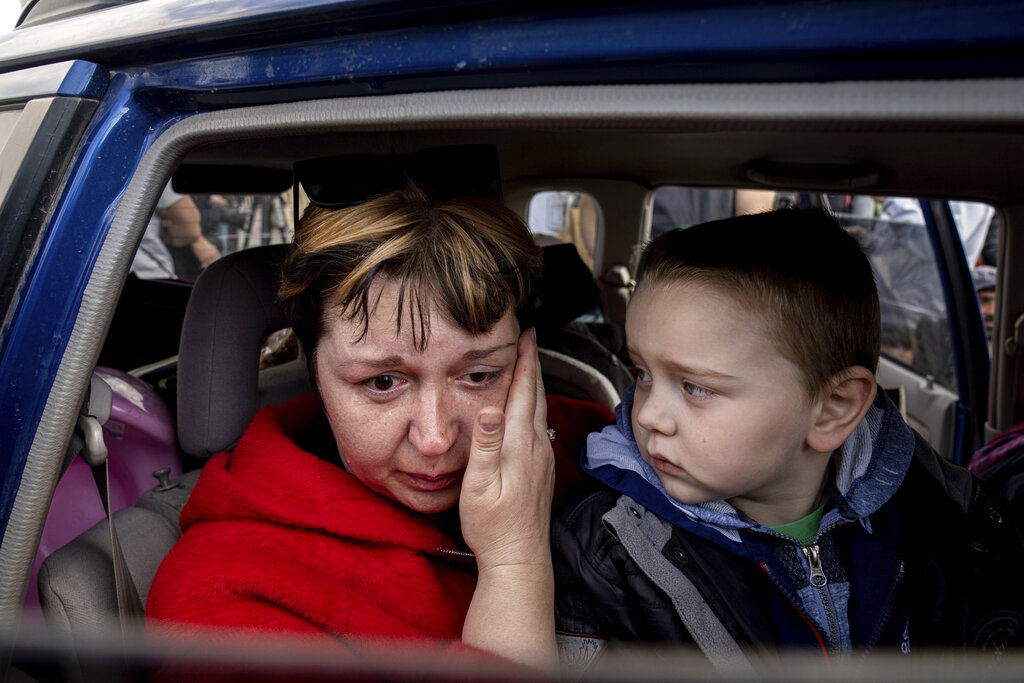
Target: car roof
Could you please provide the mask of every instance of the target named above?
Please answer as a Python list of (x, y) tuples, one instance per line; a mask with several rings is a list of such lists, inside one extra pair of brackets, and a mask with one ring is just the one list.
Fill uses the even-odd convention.
[[(875, 176), (871, 192), (973, 198), (1001, 205), (1017, 201), (1023, 191), (1011, 174), (992, 171), (1021, 159), (1020, 112), (1024, 106), (1019, 79), (1024, 72), (1024, 2), (761, 2), (676, 2), (622, 6), (615, 3), (523, 3), (458, 1), (423, 4), (376, 0), (250, 0), (244, 3), (189, 0), (145, 0), (108, 8), (105, 0), (63, 0), (33, 7), (20, 29), (0, 38), (0, 72), (67, 59), (92, 61), (111, 72), (138, 75), (153, 89), (179, 93), (175, 107), (197, 110), (333, 97), (553, 85), (687, 85), (685, 90), (664, 89), (664, 121), (659, 131), (649, 111), (631, 110), (621, 89), (610, 95), (623, 106), (597, 126), (559, 125), (549, 120), (479, 123), (472, 133), (398, 130), (341, 134), (269, 134), (259, 139), (259, 165), (286, 170), (294, 160), (343, 152), (400, 150), (475, 139), (500, 145), (503, 177), (509, 180), (603, 178), (627, 179), (649, 187), (669, 184), (754, 187), (760, 182), (776, 186), (856, 192), (858, 177)], [(254, 137), (238, 137), (189, 150), (185, 163), (252, 164)], [(515, 95), (504, 102), (514, 113)]]
[[(561, 82), (678, 81), (782, 81), (848, 78), (895, 78), (1004, 76), (1023, 73), (1021, 7), (1019, 0), (933, 2), (828, 1), (812, 3), (778, 0), (756, 3), (729, 1), (652, 2), (640, 4), (608, 2), (446, 0), (424, 4), (395, 0), (144, 0), (122, 4), (115, 0), (52, 0), (32, 6), (18, 29), (0, 39), (0, 72), (69, 58), (91, 60), (112, 68), (230, 52), (318, 39), (339, 40), (386, 31), (396, 47), (410, 46), (422, 29), (448, 26), (446, 38), (428, 46), (443, 54), (456, 54), (463, 27), (486, 32), (473, 43), (479, 52), (460, 69), (462, 77), (487, 72), (493, 84)], [(488, 45), (486, 30), (503, 34), (504, 40)], [(407, 53), (407, 65), (415, 66), (424, 53)], [(517, 71), (517, 61), (529, 71)]]

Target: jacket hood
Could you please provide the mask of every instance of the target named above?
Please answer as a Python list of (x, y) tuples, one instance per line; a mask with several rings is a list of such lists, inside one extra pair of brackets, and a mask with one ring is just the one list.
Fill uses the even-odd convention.
[(372, 543), (388, 543), (432, 554), (439, 547), (454, 547), (453, 541), (443, 534), (431, 519), (372, 491), (350, 473), (303, 450), (294, 441), (321, 409), (318, 399), (310, 394), (259, 411), (234, 450), (214, 456), (205, 467), (192, 495), (182, 511), (180, 521), (183, 532), (196, 524), (233, 523), (292, 529), (296, 533), (325, 534)]
[[(681, 503), (669, 496), (654, 469), (642, 459), (632, 430), (631, 413), (636, 385), (628, 389), (616, 411), (616, 423), (589, 437), (581, 460), (584, 470), (610, 487), (627, 495), (672, 523), (716, 541), (727, 539), (740, 543), (739, 530), (765, 531), (766, 527), (751, 519), (722, 499), (693, 505)], [(822, 517), (820, 529), (841, 521), (859, 521), (870, 529), (869, 516), (890, 499), (902, 483), (913, 455), (915, 443), (914, 435), (884, 391), (879, 390), (868, 414), (834, 456), (834, 478), (827, 487), (835, 505)]]

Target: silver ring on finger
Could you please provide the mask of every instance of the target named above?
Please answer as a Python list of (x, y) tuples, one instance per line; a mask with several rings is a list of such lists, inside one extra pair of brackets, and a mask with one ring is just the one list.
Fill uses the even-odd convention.
[(556, 436), (555, 430), (552, 428), (547, 428), (546, 433), (549, 440), (553, 442), (555, 440)]

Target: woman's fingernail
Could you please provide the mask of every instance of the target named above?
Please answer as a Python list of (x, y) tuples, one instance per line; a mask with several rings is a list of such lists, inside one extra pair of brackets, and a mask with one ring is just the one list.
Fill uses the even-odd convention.
[(489, 412), (480, 413), (479, 420), (480, 425), (484, 432), (489, 433), (495, 433), (501, 428), (503, 413)]

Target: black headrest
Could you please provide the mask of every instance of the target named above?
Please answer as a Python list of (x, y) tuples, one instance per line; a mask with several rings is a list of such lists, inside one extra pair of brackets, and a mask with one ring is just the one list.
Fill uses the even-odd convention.
[(469, 144), (435, 147), (404, 154), (351, 154), (300, 161), (294, 164), (295, 175), (312, 204), (332, 208), (340, 208), (354, 205), (413, 182), (437, 202), (464, 196), (488, 197), (501, 200), (502, 194), (497, 146), (484, 144)]
[(266, 335), (290, 325), (283, 306), (276, 300), (281, 278), (281, 267), (288, 254), (288, 245), (280, 244), (249, 249), (228, 255), (211, 264), (197, 280), (186, 311), (179, 352), (178, 381), (178, 439), (184, 452), (197, 457), (206, 457), (234, 446), (260, 406), (259, 377), (260, 348)]
[(568, 243), (536, 239), (543, 251), (543, 275), (541, 287), (538, 323), (542, 325), (561, 326), (594, 309), (599, 306), (599, 293), (591, 271), (580, 256), (575, 246)]

